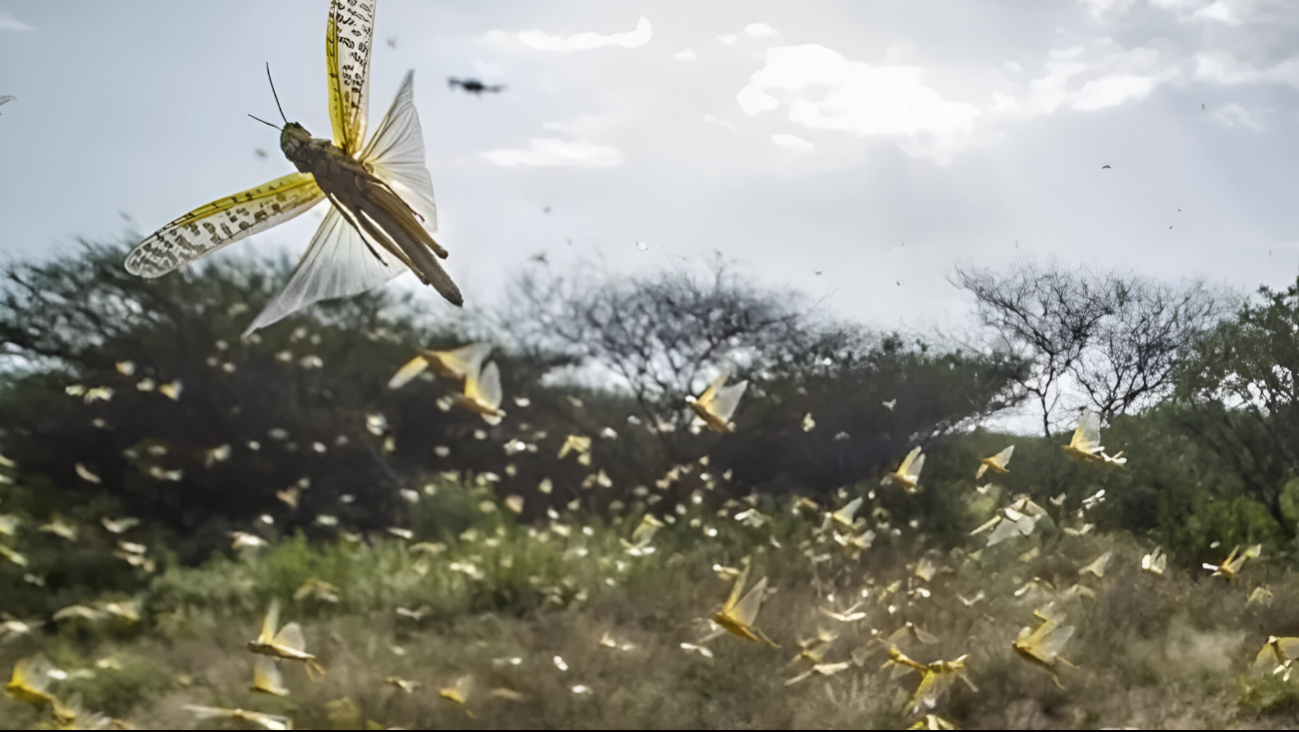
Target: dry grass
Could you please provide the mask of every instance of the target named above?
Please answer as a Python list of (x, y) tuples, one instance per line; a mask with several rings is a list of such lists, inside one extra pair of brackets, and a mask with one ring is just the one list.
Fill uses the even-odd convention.
[[(53, 691), (140, 728), (194, 728), (187, 704), (235, 707), (289, 715), (297, 727), (318, 729), (381, 725), (414, 728), (576, 727), (587, 728), (902, 727), (916, 719), (903, 711), (920, 678), (914, 674), (895, 680), (883, 669), (885, 637), (908, 620), (940, 637), (937, 645), (910, 644), (902, 649), (922, 663), (966, 655), (977, 692), (957, 684), (933, 711), (964, 728), (1012, 728), (1285, 726), (1299, 701), (1299, 683), (1248, 677), (1245, 670), (1268, 635), (1298, 635), (1299, 578), (1266, 560), (1250, 563), (1235, 583), (1174, 566), (1161, 578), (1139, 570), (1140, 556), (1150, 548), (1124, 536), (1033, 536), (985, 550), (976, 560), (968, 548), (939, 553), (916, 535), (889, 536), (854, 561), (814, 534), (815, 519), (786, 517), (756, 530), (703, 511), (686, 517), (658, 537), (659, 553), (630, 557), (618, 542), (634, 521), (582, 531), (579, 520), (568, 517), (569, 534), (515, 527), (495, 516), (474, 534), (433, 556), (412, 552), (406, 542), (379, 538), (371, 545), (319, 545), (289, 539), (263, 552), (196, 568), (167, 570), (140, 599), (144, 619), (128, 629), (53, 627), (0, 645), (0, 664), (41, 651), (71, 676)], [(329, 674), (312, 682), (300, 666), (285, 664), (286, 699), (250, 693), (252, 656), (241, 646), (255, 635), (260, 611), (272, 596), (285, 600), (284, 621), (299, 620)], [(682, 642), (697, 643), (729, 586), (711, 567), (718, 562), (734, 564), (752, 552), (755, 578), (767, 573), (775, 589), (758, 617), (758, 625), (784, 646), (778, 650), (726, 636), (711, 641), (712, 659), (681, 649)], [(1047, 596), (1014, 592), (1036, 576), (1062, 590), (1079, 581), (1097, 594), (1061, 603), (1078, 631), (1061, 654), (1079, 666), (1061, 673), (1063, 688), (1011, 652), (1011, 642)], [(787, 686), (798, 643), (822, 630), (839, 634), (824, 660), (855, 662), (848, 671)], [(15, 729), (50, 723), (47, 717), (9, 697), (0, 699), (0, 728)], [(292, 592), (311, 576), (339, 586), (340, 603), (291, 599)], [(863, 599), (866, 618), (855, 622), (834, 621), (818, 609)], [(472, 678), (467, 710), (438, 696), (464, 675)], [(1079, 577), (1077, 569), (1108, 549), (1116, 553), (1103, 578)], [(933, 559), (942, 570), (926, 583), (911, 572), (920, 557)], [(1266, 582), (1275, 596), (1270, 606), (1245, 604), (1252, 588)], [(384, 683), (391, 675), (423, 684), (410, 694)], [(398, 606), (429, 609), (421, 621), (397, 617)], [(605, 633), (629, 649), (610, 649), (599, 644)], [(982, 591), (987, 598), (969, 607), (959, 600)], [(491, 694), (505, 688), (521, 696), (515, 701)], [(120, 670), (95, 664), (115, 658)], [(720, 533), (703, 536), (711, 520)]]

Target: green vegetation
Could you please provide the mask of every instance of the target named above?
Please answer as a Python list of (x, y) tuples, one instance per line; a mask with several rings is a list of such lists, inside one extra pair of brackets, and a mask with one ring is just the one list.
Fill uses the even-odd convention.
[[(186, 704), (286, 714), (297, 727), (901, 727), (917, 721), (918, 672), (896, 679), (885, 664), (892, 634), (909, 622), (938, 637), (934, 645), (893, 639), (918, 664), (965, 659), (969, 681), (933, 698), (933, 713), (963, 727), (1286, 726), (1299, 698), (1299, 677), (1251, 670), (1268, 636), (1299, 636), (1289, 609), (1299, 597), (1293, 565), (1299, 493), (1293, 370), (1299, 286), (1239, 303), (1203, 290), (1114, 279), (1081, 287), (1078, 273), (1020, 268), (1003, 283), (991, 272), (969, 274), (985, 327), (962, 344), (868, 330), (827, 317), (788, 293), (763, 291), (718, 265), (705, 277), (678, 271), (629, 280), (561, 279), (538, 265), (518, 277), (518, 297), (497, 311), (430, 325), (414, 304), (381, 293), (312, 309), (241, 342), (238, 332), (288, 272), (284, 264), (223, 260), (151, 282), (120, 272), (120, 248), (91, 246), (77, 256), (9, 267), (0, 304), (0, 548), (0, 622), (0, 649), (0, 669), (39, 654), (58, 668), (49, 689), (87, 725), (98, 712), (140, 727), (203, 726)], [(509, 415), (496, 427), (448, 402), (461, 386), (439, 376), (388, 390), (387, 379), (420, 348), (456, 346), (477, 338), (494, 342)], [(244, 648), (275, 600), (329, 673), (314, 682), (298, 664), (283, 663), (288, 698), (251, 693), (253, 655)], [(783, 648), (710, 635), (709, 623), (746, 556), (771, 589), (755, 624)], [(729, 435), (693, 431), (684, 403), (724, 367), (750, 382)], [(1077, 629), (1059, 654), (1079, 667), (1059, 669), (1062, 687), (1011, 648), (1039, 611)], [(1077, 412), (1070, 393), (1106, 417), (1100, 440), (1127, 464), (1074, 461), (1061, 452)], [(1072, 294), (1081, 301), (999, 331), (1007, 292)], [(1029, 533), (994, 545), (973, 531), (1021, 498), (1044, 510)], [(0, 696), (0, 728), (55, 725), (50, 711)], [(1044, 437), (988, 430), (989, 419), (1038, 404)], [(879, 482), (916, 445), (926, 457), (917, 493)], [(786, 683), (812, 664), (792, 659), (820, 631), (836, 635), (820, 659), (837, 672)], [(1230, 580), (1202, 568), (1256, 543), (1263, 549)], [(980, 460), (1015, 444), (1008, 474), (974, 478)], [(593, 438), (589, 457), (557, 456), (569, 434)], [(1163, 576), (1141, 570), (1142, 557), (1159, 546), (1170, 556)], [(632, 536), (648, 514), (665, 524), (643, 547)], [(851, 530), (825, 515), (862, 498)], [(438, 694), (464, 678), (465, 706)], [(1154, 350), (1152, 372), (1124, 355)], [(1112, 551), (1101, 576), (1079, 570)], [(388, 678), (421, 683), (408, 694)]]

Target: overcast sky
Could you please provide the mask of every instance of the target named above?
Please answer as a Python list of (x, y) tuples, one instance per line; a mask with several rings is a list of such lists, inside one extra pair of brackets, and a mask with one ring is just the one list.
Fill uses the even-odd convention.
[[(472, 306), (498, 297), (509, 273), (543, 250), (555, 267), (596, 259), (615, 272), (632, 272), (722, 253), (762, 282), (801, 288), (844, 316), (879, 325), (959, 324), (968, 303), (945, 280), (957, 260), (1002, 267), (1020, 254), (1046, 255), (1171, 278), (1199, 276), (1241, 287), (1293, 282), (1299, 262), (1299, 95), (1299, 15), (1289, 3), (1258, 0), (1083, 0), (1079, 2), (608, 2), (378, 2), (370, 117), (377, 121), (411, 68), (451, 271)], [(145, 234), (200, 204), (293, 171), (278, 149), (278, 134), (244, 116), (277, 117), (262, 65), (269, 60), (286, 113), (320, 137), (329, 137), (323, 41), (328, 0), (187, 2), (0, 0), (0, 94), (18, 97), (0, 108), (0, 250), (26, 256), (69, 249), (77, 237), (116, 238), (131, 225)], [(229, 248), (305, 248), (321, 210)], [(475, 97), (447, 88), (452, 75), (508, 85), (502, 94)], [(430, 291), (429, 308), (448, 307)]]

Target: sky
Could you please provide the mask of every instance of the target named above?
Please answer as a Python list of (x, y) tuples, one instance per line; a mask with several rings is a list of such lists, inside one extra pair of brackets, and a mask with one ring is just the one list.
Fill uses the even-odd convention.
[[(860, 2), (426, 2), (379, 0), (370, 86), (372, 130), (411, 68), (449, 269), (470, 306), (489, 306), (538, 252), (556, 269), (589, 264), (628, 275), (722, 256), (762, 284), (800, 289), (837, 315), (880, 327), (960, 328), (971, 302), (947, 281), (957, 263), (1003, 268), (1019, 256), (1034, 256), (1169, 279), (1196, 277), (1241, 289), (1292, 283), (1299, 268), (1299, 94), (1299, 13), (1274, 0), (1087, 0), (1049, 3), (888, 1)], [(0, 254), (30, 258), (73, 249), (79, 237), (97, 241), (147, 233), (201, 204), (291, 172), (274, 131), (245, 116), (278, 119), (263, 67), (269, 61), (286, 114), (320, 137), (329, 137), (323, 38), (328, 0), (230, 1), (211, 3), (0, 0), (0, 94), (17, 97), (0, 109)], [(305, 247), (324, 207), (233, 246), (214, 256)], [(476, 97), (447, 87), (450, 75), (506, 85), (503, 92)], [(428, 291), (430, 311), (450, 307)], [(388, 286), (418, 287), (409, 274)]]

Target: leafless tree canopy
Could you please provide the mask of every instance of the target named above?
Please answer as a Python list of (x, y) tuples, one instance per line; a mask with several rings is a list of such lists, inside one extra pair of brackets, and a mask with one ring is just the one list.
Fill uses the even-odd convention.
[(846, 330), (821, 330), (795, 294), (758, 290), (717, 262), (707, 277), (682, 270), (662, 272), (651, 278), (593, 283), (591, 278), (556, 276), (547, 271), (524, 273), (509, 311), (518, 315), (504, 325), (526, 353), (569, 353), (576, 361), (608, 368), (628, 387), (646, 416), (678, 426), (686, 396), (695, 392), (723, 364), (730, 363), (745, 374), (830, 355), (841, 356), (854, 345), (858, 336)]
[(1018, 261), (1005, 274), (984, 268), (958, 265), (951, 281), (975, 296), (977, 319), (992, 332), (998, 346), (1019, 354), (1033, 365), (1020, 385), (1041, 408), (1043, 432), (1050, 437), (1053, 418), (1076, 407), (1093, 408), (1107, 417), (1139, 408), (1168, 392), (1181, 347), (1214, 325), (1235, 301), (1207, 287), (1203, 281), (1168, 283), (1081, 267), (1069, 271), (1053, 261), (1043, 264), (1027, 259)]

